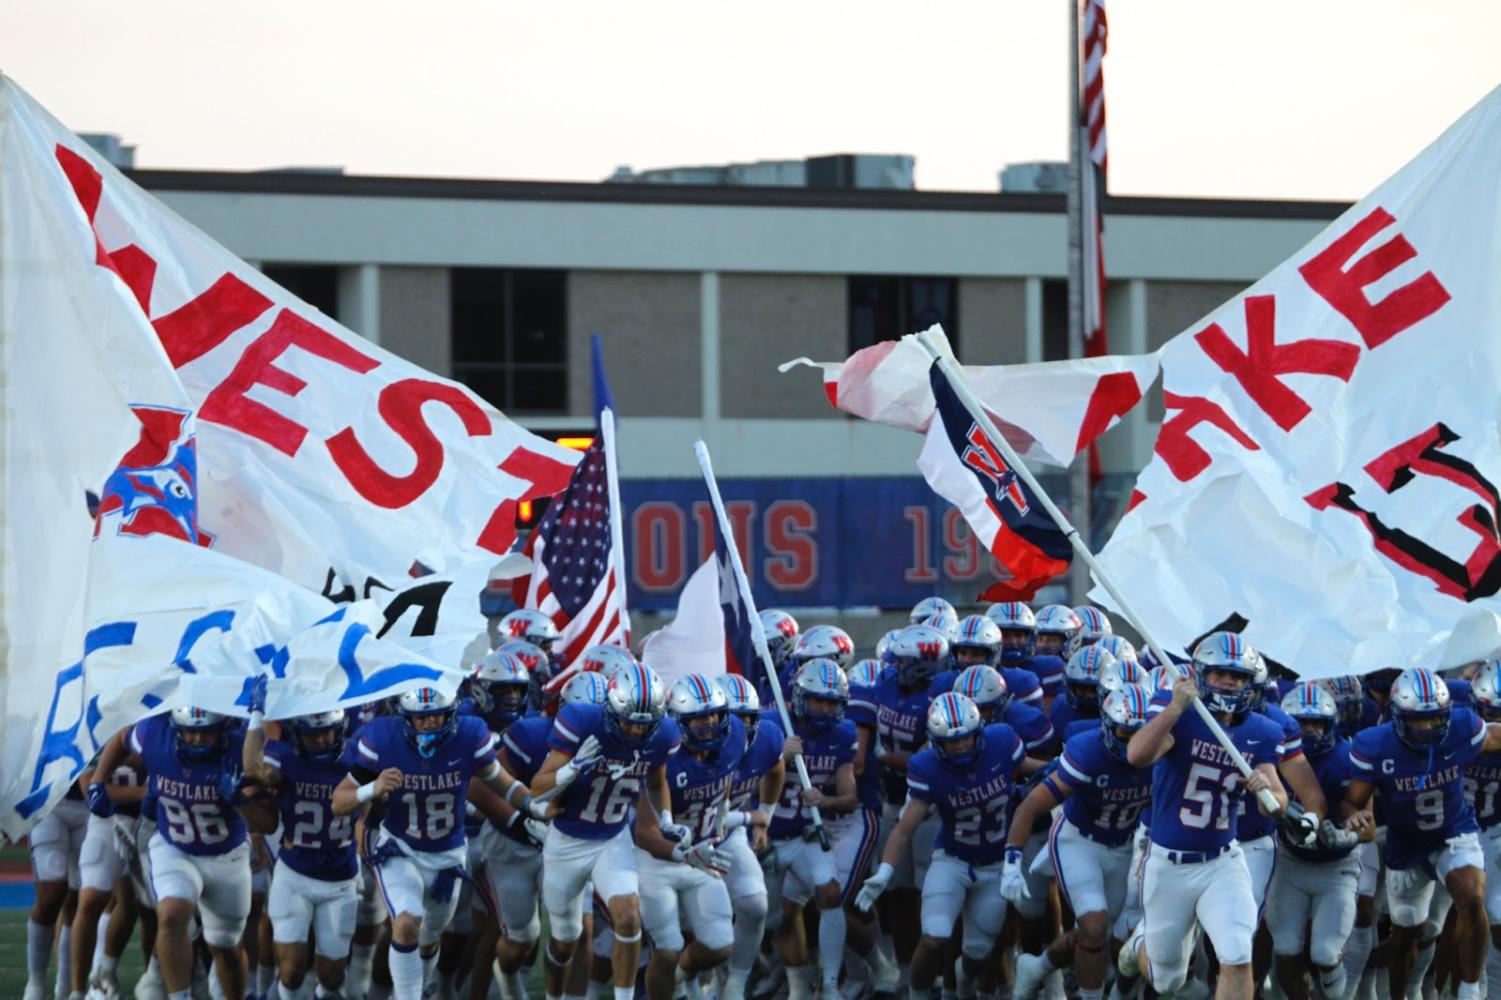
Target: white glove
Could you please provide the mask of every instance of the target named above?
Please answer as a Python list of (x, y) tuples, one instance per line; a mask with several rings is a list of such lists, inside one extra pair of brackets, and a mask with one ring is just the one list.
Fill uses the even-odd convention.
[(729, 810), (724, 813), (724, 827), (727, 832), (751, 824), (753, 814), (747, 811), (739, 810)]
[(729, 854), (721, 850), (711, 843), (705, 842), (689, 846), (682, 842), (673, 847), (672, 860), (717, 875), (723, 875), (728, 871), (732, 860)]
[(1015, 906), (1030, 898), (1025, 876), (1022, 868), (1023, 854), (1022, 849), (1014, 846), (1007, 846), (1005, 853), (1005, 858), (1000, 883), (1000, 890), (1002, 897)]
[(1354, 831), (1343, 829), (1327, 818), (1320, 823), (1318, 834), (1318, 840), (1324, 846), (1331, 849), (1342, 849), (1354, 846), (1359, 840), (1358, 834)]
[(603, 756), (602, 748), (597, 737), (591, 735), (584, 739), (572, 758), (557, 770), (555, 780), (557, 786), (561, 788), (570, 785), (579, 777), (588, 773), (599, 763)]
[(543, 845), (550, 825), (537, 819), (527, 818), (523, 822), (527, 834), (539, 847)]
[(886, 889), (891, 881), (894, 874), (894, 869), (892, 865), (882, 862), (875, 873), (867, 879), (857, 894), (855, 902), (857, 907), (863, 912), (869, 912), (877, 900)]
[(664, 837), (681, 845), (687, 844), (693, 840), (693, 832), (688, 826), (675, 822), (669, 812), (663, 811), (659, 817), (659, 826)]

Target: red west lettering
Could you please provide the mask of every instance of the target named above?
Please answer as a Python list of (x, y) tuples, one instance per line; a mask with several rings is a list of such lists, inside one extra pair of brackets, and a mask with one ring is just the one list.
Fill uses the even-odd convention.
[(817, 528), (817, 513), (809, 504), (800, 500), (777, 500), (768, 507), (765, 517), (766, 546), (768, 554), (764, 562), (765, 579), (776, 587), (786, 590), (805, 590), (813, 583), (817, 575), (817, 545), (812, 533)]
[(1195, 335), (1195, 339), (1214, 362), (1238, 381), (1249, 397), (1285, 431), (1290, 431), (1312, 411), (1308, 403), (1278, 377), (1290, 373), (1308, 373), (1332, 376), (1348, 383), (1360, 355), (1360, 348), (1353, 344), (1327, 339), (1310, 339), (1281, 344), (1275, 343), (1275, 297), (1268, 295), (1248, 296), (1243, 304), (1247, 328), (1247, 349), (1242, 353), (1219, 324), (1212, 324)]
[(1451, 299), (1449, 292), (1430, 270), (1373, 303), (1367, 297), (1364, 290), (1418, 255), (1416, 250), (1400, 232), (1359, 260), (1351, 261), (1355, 254), (1380, 231), (1394, 224), (1395, 220), (1385, 209), (1378, 207), (1299, 269), (1308, 285), (1354, 326), (1369, 349), (1374, 349), (1440, 309)]
[(516, 519), (518, 502), (554, 495), (562, 490), (570, 480), (573, 466), (522, 447), (517, 446), (498, 467), (501, 472), (525, 482), (528, 486), (519, 497), (503, 499), (497, 506), (476, 540), (476, 545), (497, 553), (506, 553), (516, 538)]
[(1249, 451), (1259, 450), (1259, 445), (1246, 434), (1219, 405), (1202, 397), (1183, 396), (1164, 390), (1164, 404), (1167, 409), (1181, 411), (1162, 423), (1155, 449), (1156, 454), (1160, 455), (1176, 478), (1185, 482), (1192, 479), (1212, 463), (1209, 454), (1189, 436), (1189, 431), (1203, 422), (1219, 429)]
[(349, 345), (301, 317), (283, 309), (266, 332), (249, 345), (227, 377), (207, 395), (199, 413), (201, 419), (224, 425), (261, 440), (289, 456), (295, 456), (307, 432), (306, 428), (268, 406), (245, 395), (253, 386), (259, 384), (294, 397), (308, 385), (304, 380), (275, 365), (275, 361), (291, 346), (363, 374), (378, 366), (379, 362), (362, 354)]
[(423, 419), (422, 406), (432, 402), (443, 403), (458, 416), (467, 434), (473, 438), (491, 433), (491, 422), (481, 407), (456, 387), (422, 379), (405, 379), (386, 386), (379, 395), (378, 411), (385, 422), (413, 451), (416, 463), (410, 473), (399, 476), (382, 469), (359, 442), (352, 427), (347, 427), (328, 439), (326, 445), (335, 463), (355, 490), (372, 503), (388, 509), (401, 508), (415, 501), (437, 480), (444, 463), (443, 443)]
[(150, 304), (158, 263), (133, 243), (114, 251), (105, 251), (94, 222), (102, 193), (102, 177), (86, 160), (59, 144), (54, 153), (86, 216), (96, 241), (96, 263), (115, 273), (126, 285), (155, 330), (175, 369), (202, 356), (267, 311), (273, 302), (232, 274), (225, 273), (201, 294), (165, 316), (150, 319)]

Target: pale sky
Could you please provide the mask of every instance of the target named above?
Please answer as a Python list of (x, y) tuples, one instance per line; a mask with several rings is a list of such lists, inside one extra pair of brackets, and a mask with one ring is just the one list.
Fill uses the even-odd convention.
[[(855, 152), (914, 153), (919, 189), (993, 190), (1002, 164), (1066, 156), (1067, 7), (1059, 0), (826, 0), (726, 2), (473, 2), (469, 0), (266, 0), (237, 4), (182, 0), (0, 0), (0, 67), (75, 131), (114, 131), (138, 146), (137, 165), (147, 167), (250, 169), (292, 165), (341, 165), (351, 173), (596, 181), (621, 164), (642, 168)], [(1501, 4), (1494, 0), (1112, 0), (1106, 79), (1113, 193), (1264, 198), (1357, 198), (1391, 173), (1501, 81)]]

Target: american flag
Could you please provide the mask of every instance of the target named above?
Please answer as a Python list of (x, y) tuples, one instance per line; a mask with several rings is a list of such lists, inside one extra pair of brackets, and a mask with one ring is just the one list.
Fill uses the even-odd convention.
[(1103, 253), (1103, 223), (1102, 198), (1105, 192), (1108, 157), (1105, 100), (1102, 64), (1107, 42), (1107, 24), (1104, 0), (1085, 0), (1084, 27), (1082, 38), (1083, 64), (1082, 106), (1080, 110), (1081, 140), (1090, 162), (1084, 169), (1084, 195), (1082, 209), (1085, 223), (1089, 228), (1084, 241), (1085, 309), (1084, 320), (1086, 356), (1101, 356), (1108, 353), (1104, 304), (1106, 281)]
[[(609, 480), (603, 435), (596, 435), (563, 492), (556, 495), (522, 549), (533, 561), (533, 572), (513, 583), (513, 598), (521, 607), (538, 609), (552, 618), (562, 634), (553, 649), (572, 665), (588, 647), (601, 644), (627, 645), (629, 622), (626, 612), (623, 569), (614, 558)], [(573, 672), (569, 668), (548, 685), (555, 690)]]

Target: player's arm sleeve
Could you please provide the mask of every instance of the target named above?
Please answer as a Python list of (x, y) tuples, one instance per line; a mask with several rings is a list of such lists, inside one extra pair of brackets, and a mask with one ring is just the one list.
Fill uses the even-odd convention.
[[(520, 770), (536, 770), (537, 762), (532, 755), (508, 732), (502, 738), (502, 760), (508, 770), (514, 773)], [(519, 762), (523, 767), (510, 766)]]
[(933, 800), (932, 778), (924, 761), (919, 761), (916, 755), (910, 763), (907, 775), (908, 793), (910, 798), (929, 802)]
[(549, 750), (558, 751), (571, 756), (577, 751), (584, 738), (579, 723), (578, 713), (570, 711), (574, 706), (565, 705), (559, 713), (549, 734), (547, 744)]

